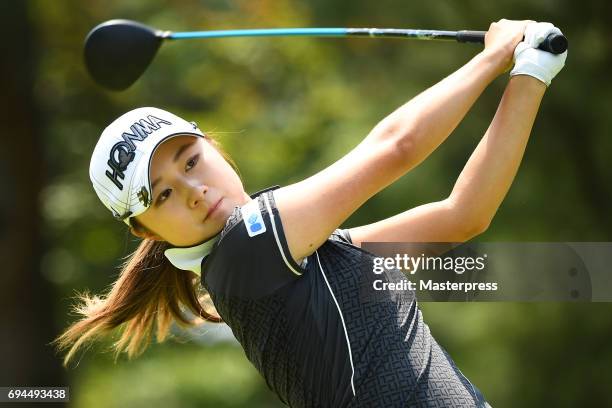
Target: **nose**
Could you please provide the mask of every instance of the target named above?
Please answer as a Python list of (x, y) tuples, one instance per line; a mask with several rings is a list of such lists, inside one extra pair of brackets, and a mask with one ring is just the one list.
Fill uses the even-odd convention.
[(188, 206), (192, 209), (202, 205), (205, 200), (205, 195), (208, 190), (208, 186), (204, 185), (197, 183), (199, 184), (190, 185), (188, 191)]

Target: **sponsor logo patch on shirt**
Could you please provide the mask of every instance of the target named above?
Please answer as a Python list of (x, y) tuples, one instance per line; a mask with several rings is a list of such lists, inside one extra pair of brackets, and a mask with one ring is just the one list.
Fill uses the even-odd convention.
[(254, 199), (240, 208), (243, 220), (249, 236), (252, 237), (266, 232), (266, 228), (258, 203), (258, 199)]

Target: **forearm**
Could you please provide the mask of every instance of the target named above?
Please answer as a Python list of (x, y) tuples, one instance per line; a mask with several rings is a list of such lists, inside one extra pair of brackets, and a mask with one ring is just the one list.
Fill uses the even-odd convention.
[(379, 123), (372, 132), (373, 137), (392, 138), (396, 140), (399, 146), (403, 146), (405, 171), (417, 165), (439, 146), (456, 127), (483, 91), (499, 73), (499, 58), (492, 53), (483, 51), (477, 55), (461, 68), (438, 83), (415, 97), (397, 109)]
[(449, 198), (458, 212), (457, 216), (462, 218), (483, 229), (489, 224), (507, 193), (515, 176), (523, 156), (540, 103), (546, 89), (545, 85), (536, 79), (526, 76), (516, 76), (511, 78), (506, 88), (496, 113), (488, 129), (469, 159), (458, 179)]

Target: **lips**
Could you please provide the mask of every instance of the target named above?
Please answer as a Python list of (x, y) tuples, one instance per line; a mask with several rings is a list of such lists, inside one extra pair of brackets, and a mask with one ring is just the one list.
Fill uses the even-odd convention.
[(210, 207), (206, 216), (205, 220), (209, 218), (219, 206), (223, 198), (221, 198), (211, 207)]

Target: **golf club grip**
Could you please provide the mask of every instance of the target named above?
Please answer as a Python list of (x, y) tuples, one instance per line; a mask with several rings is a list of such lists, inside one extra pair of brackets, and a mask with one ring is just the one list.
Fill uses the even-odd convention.
[[(565, 36), (558, 34), (552, 33), (539, 45), (539, 49), (550, 52), (554, 54), (560, 54), (566, 51), (568, 46), (568, 42)], [(484, 43), (486, 31), (475, 31), (463, 30), (457, 32), (457, 36), (456, 38), (458, 42)]]

